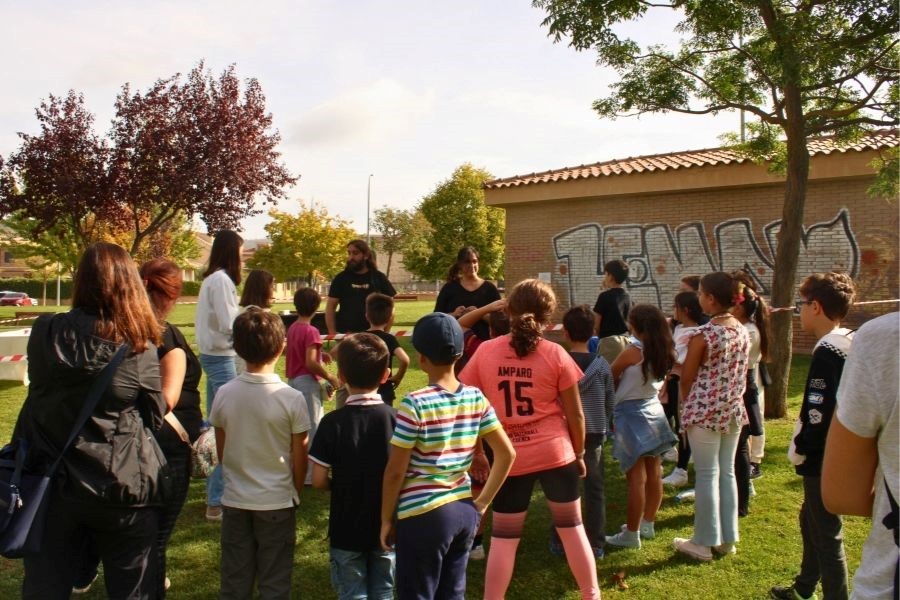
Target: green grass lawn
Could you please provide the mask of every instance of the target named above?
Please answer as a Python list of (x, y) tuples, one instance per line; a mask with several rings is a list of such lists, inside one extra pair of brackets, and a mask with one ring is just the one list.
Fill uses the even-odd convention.
[[(673, 536), (689, 537), (692, 531), (693, 503), (677, 504), (668, 488), (656, 523), (657, 539), (646, 542), (641, 550), (612, 550), (598, 565), (602, 593), (609, 597), (650, 599), (764, 598), (772, 585), (789, 583), (799, 566), (801, 546), (797, 515), (802, 496), (801, 482), (786, 459), (785, 450), (799, 406), (809, 358), (800, 356), (794, 358), (789, 401), (789, 418), (766, 421), (767, 454), (763, 464), (764, 477), (755, 481), (757, 496), (751, 501), (751, 514), (740, 522), (741, 541), (736, 555), (701, 565), (676, 554), (670, 545)], [(188, 499), (169, 548), (168, 576), (172, 579), (171, 598), (214, 599), (218, 593), (219, 525), (204, 520), (205, 498), (204, 480), (193, 481)], [(539, 488), (535, 492), (508, 597), (512, 600), (576, 599), (580, 597), (565, 560), (550, 555), (547, 549), (548, 511)], [(306, 598), (334, 598), (330, 584), (327, 537), (328, 494), (308, 488), (302, 493), (298, 521), (294, 577), (295, 596)], [(614, 460), (608, 459), (606, 467), (608, 532), (614, 532), (625, 519), (626, 493), (624, 478)], [(0, 382), (0, 440), (8, 439), (27, 389), (16, 382)], [(869, 521), (851, 517), (845, 520), (845, 543), (851, 575), (857, 566)], [(22, 562), (0, 559), (0, 599), (20, 596)], [(417, 318), (432, 309), (432, 301), (398, 302), (395, 330), (410, 329)], [(482, 598), (485, 562), (471, 562), (469, 568), (467, 598)], [(194, 306), (178, 306), (169, 318), (193, 342)], [(423, 385), (427, 381), (414, 362), (398, 391), (398, 396)], [(624, 573), (629, 589), (618, 590), (610, 578), (617, 572)], [(100, 584), (84, 598), (107, 598)], [(415, 357), (409, 338), (400, 338), (405, 350)], [(0, 320), (12, 315), (13, 309), (0, 308)], [(278, 304), (276, 310), (290, 307)], [(279, 367), (283, 376), (283, 359)]]

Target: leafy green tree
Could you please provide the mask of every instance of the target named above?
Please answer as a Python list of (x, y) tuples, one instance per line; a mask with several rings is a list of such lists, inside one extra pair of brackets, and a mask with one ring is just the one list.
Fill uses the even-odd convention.
[(309, 207), (302, 205), (300, 211), (295, 215), (273, 210), (269, 214), (272, 219), (265, 227), (270, 243), (259, 248), (247, 263), (252, 267), (268, 270), (280, 281), (304, 279), (310, 286), (315, 280), (331, 277), (345, 267), (347, 243), (359, 236), (345, 220), (329, 215), (326, 209)]
[(485, 206), (483, 184), (493, 178), (489, 172), (466, 163), (457, 168), (450, 178), (440, 183), (431, 194), (423, 198), (416, 210), (428, 224), (426, 231), (418, 230), (404, 249), (404, 266), (422, 279), (431, 280), (443, 278), (454, 261), (460, 248), (464, 246), (472, 246), (479, 251), (480, 274), (487, 278), (501, 278), (504, 256), (505, 213), (502, 209)]
[(390, 277), (390, 271), (394, 254), (403, 252), (404, 246), (412, 234), (412, 227), (414, 220), (414, 211), (401, 210), (385, 206), (374, 211), (373, 226), (381, 235), (376, 248), (380, 253), (387, 253), (387, 264), (384, 270), (385, 275)]
[[(594, 102), (598, 114), (610, 118), (659, 112), (672, 112), (702, 115), (728, 110), (744, 111), (751, 119), (749, 140), (741, 147), (746, 153), (784, 167), (786, 178), (781, 228), (775, 257), (772, 300), (774, 306), (791, 306), (793, 299), (810, 162), (806, 139), (811, 135), (834, 134), (844, 139), (858, 136), (864, 128), (898, 125), (897, 43), (898, 4), (893, 0), (534, 0), (532, 4), (548, 13), (544, 23), (557, 42), (566, 37), (575, 50), (595, 50), (600, 65), (611, 67), (620, 75), (609, 95)], [(766, 415), (783, 417), (791, 353), (791, 312), (773, 314), (774, 338), (769, 350), (774, 382), (766, 395)], [(650, 10), (677, 10), (682, 18), (677, 30), (684, 36), (678, 48), (670, 49), (656, 44), (645, 48), (621, 34), (623, 23), (639, 22)]]

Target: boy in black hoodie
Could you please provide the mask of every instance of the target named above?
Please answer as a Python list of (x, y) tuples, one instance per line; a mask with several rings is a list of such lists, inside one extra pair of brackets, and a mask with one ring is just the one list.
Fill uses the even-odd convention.
[(793, 440), (792, 460), (799, 475), (803, 476), (804, 499), (799, 516), (803, 547), (800, 572), (791, 586), (771, 588), (770, 597), (785, 600), (802, 600), (814, 598), (817, 584), (821, 579), (824, 600), (846, 600), (848, 596), (848, 582), (846, 560), (842, 539), (842, 522), (840, 517), (827, 511), (821, 497), (821, 468), (827, 434), (836, 406), (836, 395), (845, 361), (850, 349), (852, 332), (840, 326), (854, 300), (855, 286), (848, 274), (830, 272), (808, 276), (801, 285), (797, 305), (803, 330), (819, 338), (814, 348), (800, 413), (800, 428)]

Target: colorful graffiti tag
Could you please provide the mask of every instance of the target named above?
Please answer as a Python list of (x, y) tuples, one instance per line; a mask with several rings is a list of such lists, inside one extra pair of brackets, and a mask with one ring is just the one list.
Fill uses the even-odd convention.
[[(603, 265), (606, 261), (621, 258), (630, 265), (628, 290), (635, 302), (649, 302), (666, 309), (679, 288), (681, 277), (719, 270), (729, 271), (743, 268), (752, 273), (764, 295), (769, 294), (780, 220), (763, 225), (761, 240), (754, 234), (752, 221), (745, 218), (723, 220), (712, 228), (712, 243), (708, 238), (704, 224), (696, 221), (682, 224), (674, 228), (665, 223), (601, 225), (597, 223), (582, 224), (557, 234), (552, 240), (556, 257), (560, 263), (555, 278), (561, 288), (568, 291), (570, 305), (594, 302), (602, 282)], [(851, 226), (849, 210), (843, 207), (832, 220), (813, 224), (804, 228), (798, 267), (798, 282), (809, 273), (818, 271), (843, 270), (856, 277), (860, 264), (860, 250)]]

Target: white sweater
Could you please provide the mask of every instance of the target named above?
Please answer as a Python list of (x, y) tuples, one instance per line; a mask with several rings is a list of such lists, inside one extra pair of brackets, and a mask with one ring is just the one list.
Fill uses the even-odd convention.
[(236, 288), (226, 271), (220, 269), (207, 277), (203, 282), (200, 290), (196, 314), (196, 340), (201, 354), (224, 356), (235, 356), (232, 341), (232, 324), (239, 311), (238, 299)]

